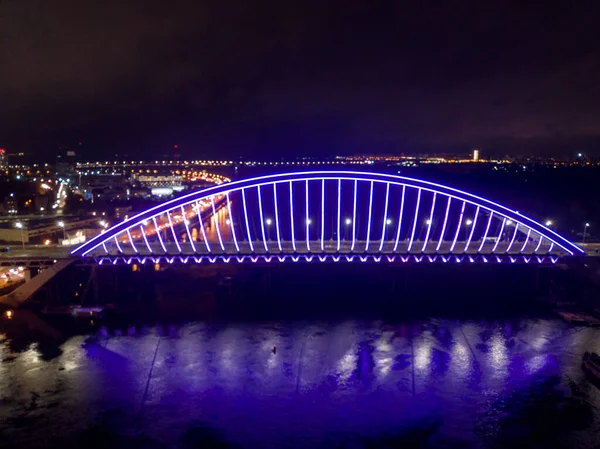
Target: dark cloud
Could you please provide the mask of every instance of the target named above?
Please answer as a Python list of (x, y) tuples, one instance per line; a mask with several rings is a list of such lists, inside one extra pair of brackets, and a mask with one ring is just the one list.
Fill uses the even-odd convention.
[(466, 2), (422, 2), (412, 5), (401, 2), (275, 2), (180, 0), (162, 1), (0, 0), (0, 145), (43, 153), (55, 144), (85, 140), (87, 147), (103, 154), (126, 150), (133, 153), (158, 152), (176, 142), (190, 154), (274, 154), (379, 151), (460, 148), (482, 145), (510, 152), (542, 150), (554, 138), (553, 149), (568, 150), (571, 144), (596, 142), (600, 132), (600, 55), (599, 7), (593, 2), (528, 4), (514, 1)]

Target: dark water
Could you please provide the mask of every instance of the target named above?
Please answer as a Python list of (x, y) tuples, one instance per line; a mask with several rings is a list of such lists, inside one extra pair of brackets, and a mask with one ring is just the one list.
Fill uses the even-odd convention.
[(574, 328), (557, 319), (531, 317), (483, 320), (429, 319), (392, 323), (379, 320), (279, 321), (246, 323), (198, 321), (174, 325), (98, 328), (89, 334), (71, 337), (53, 354), (46, 353), (37, 341), (17, 349), (4, 321), (0, 330), (0, 447), (123, 447), (316, 448), (469, 447), (592, 448), (600, 445), (600, 391), (586, 378), (580, 366), (584, 350), (600, 351), (600, 331), (590, 328)]

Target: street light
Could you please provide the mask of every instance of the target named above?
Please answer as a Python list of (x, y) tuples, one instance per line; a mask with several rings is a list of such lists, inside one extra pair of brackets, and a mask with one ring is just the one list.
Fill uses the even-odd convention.
[(15, 227), (21, 230), (22, 244), (23, 250), (24, 248), (24, 227), (22, 223), (20, 222), (16, 222)]
[(551, 220), (547, 220), (545, 223), (545, 226), (550, 227), (548, 226), (552, 226), (553, 222)]
[(587, 233), (587, 228), (590, 227), (590, 223), (588, 222), (586, 222), (584, 226), (583, 233), (583, 244), (585, 244), (586, 237)]
[(466, 221), (466, 225), (468, 225), (468, 226), (472, 225), (473, 221), (471, 219), (467, 219)]
[(66, 236), (65, 225), (64, 221), (60, 221), (56, 224), (63, 229), (63, 239), (66, 240)]
[(267, 218), (265, 222), (266, 222), (267, 225), (271, 225), (272, 223), (272, 219), (268, 218)]
[(346, 218), (345, 223), (346, 225), (350, 225), (352, 221), (350, 218)]
[(389, 225), (393, 222), (392, 221), (391, 219), (387, 219), (386, 222), (387, 225)]

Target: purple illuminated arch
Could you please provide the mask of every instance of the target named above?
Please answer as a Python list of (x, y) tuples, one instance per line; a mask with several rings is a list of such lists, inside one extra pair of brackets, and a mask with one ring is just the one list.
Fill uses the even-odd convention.
[[(451, 255), (486, 255), (512, 254), (569, 256), (584, 253), (580, 248), (555, 232), (532, 219), (491, 200), (441, 184), (402, 176), (354, 171), (312, 171), (271, 175), (245, 179), (192, 192), (146, 210), (112, 227), (74, 250), (71, 254), (83, 256), (111, 253), (111, 247), (121, 255), (150, 255), (185, 256), (216, 254), (224, 256), (296, 254), (384, 254), (438, 255), (446, 260)], [(189, 218), (186, 208), (198, 215), (196, 219)], [(162, 216), (167, 218), (162, 227), (157, 223)], [(227, 215), (217, 220), (219, 209)], [(292, 189), (298, 181), (303, 188)], [(208, 206), (202, 212), (201, 203)], [(195, 237), (204, 241), (194, 243)]]

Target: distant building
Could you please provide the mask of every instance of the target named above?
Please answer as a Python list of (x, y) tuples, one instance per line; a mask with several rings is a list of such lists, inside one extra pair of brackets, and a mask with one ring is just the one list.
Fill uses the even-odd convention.
[(77, 174), (76, 169), (76, 152), (69, 150), (67, 150), (60, 153), (57, 157), (56, 168), (56, 172), (57, 176), (64, 179), (75, 178)]
[(479, 149), (474, 149), (473, 152), (473, 162), (478, 162), (479, 160), (480, 154)]
[(7, 158), (7, 154), (5, 149), (1, 148), (0, 149), (0, 169), (1, 171), (5, 171), (8, 167)]

